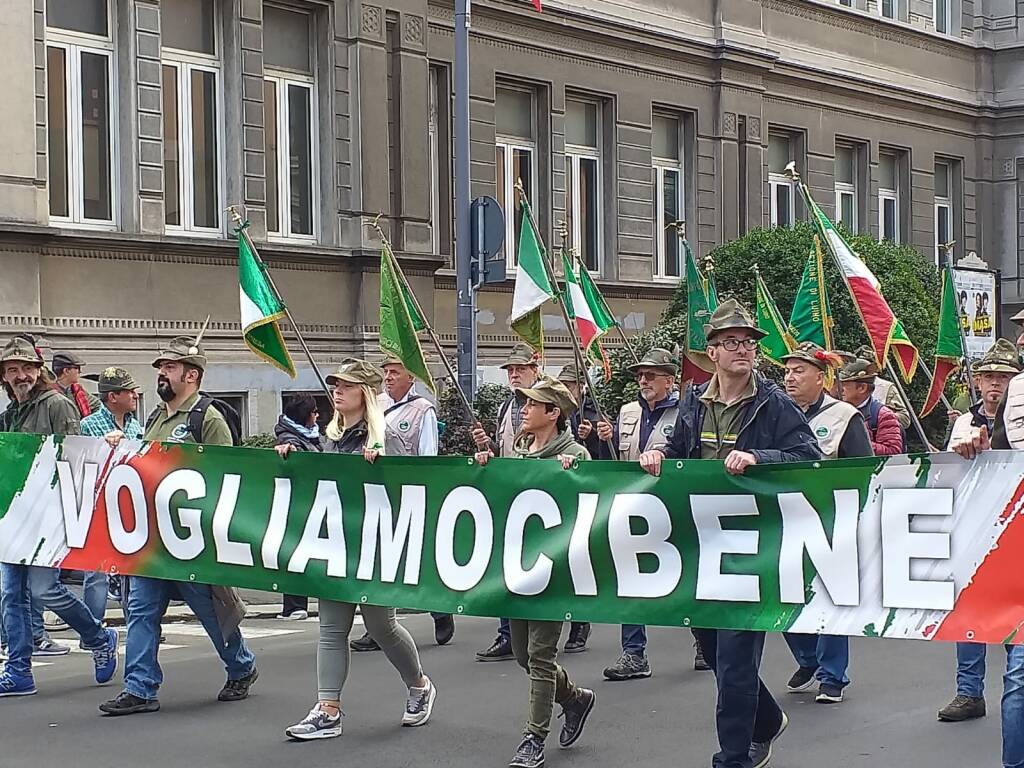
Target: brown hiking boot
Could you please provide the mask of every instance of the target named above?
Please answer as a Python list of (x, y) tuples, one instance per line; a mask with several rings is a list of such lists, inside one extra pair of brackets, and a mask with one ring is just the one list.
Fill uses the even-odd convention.
[(960, 722), (980, 718), (986, 716), (986, 705), (983, 697), (972, 697), (958, 694), (949, 704), (938, 712), (938, 720), (944, 722)]

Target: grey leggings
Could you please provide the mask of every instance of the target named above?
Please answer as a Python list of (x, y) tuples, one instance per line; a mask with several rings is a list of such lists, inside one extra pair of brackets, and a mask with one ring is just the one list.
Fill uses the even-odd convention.
[[(349, 638), (357, 606), (355, 604), (321, 599), (319, 604), (320, 622), (320, 632), (317, 655), (318, 697), (319, 701), (340, 701), (342, 690), (348, 675), (350, 659)], [(395, 608), (364, 605), (359, 606), (367, 631), (380, 646), (393, 666), (397, 669), (407, 687), (415, 687), (423, 674), (416, 645), (408, 631), (397, 622)]]

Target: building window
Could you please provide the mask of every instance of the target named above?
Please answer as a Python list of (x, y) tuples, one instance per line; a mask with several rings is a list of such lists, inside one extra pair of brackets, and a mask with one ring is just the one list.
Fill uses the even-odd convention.
[(853, 6), (853, 0), (838, 0), (839, 5), (852, 8)]
[(162, 65), (165, 222), (168, 229), (195, 233), (220, 234), (222, 229), (222, 118), (216, 18), (213, 0), (178, 0), (175, 4), (162, 5)]
[(951, 0), (933, 0), (933, 19), (936, 32), (944, 34), (949, 34), (951, 25), (950, 16)]
[(238, 414), (240, 418), (242, 438), (250, 436), (248, 404), (249, 398), (247, 392), (209, 392), (210, 396), (214, 397), (223, 401), (233, 408)]
[(569, 244), (590, 271), (601, 272), (603, 236), (601, 150), (601, 105), (596, 102), (567, 98), (565, 118), (566, 222), (569, 233)]
[(678, 118), (655, 113), (652, 122), (652, 160), (655, 196), (654, 237), (656, 246), (654, 272), (656, 278), (676, 280), (681, 276), (681, 260), (677, 230), (671, 224), (685, 219), (683, 186), (684, 172), (682, 146), (682, 121)]
[(265, 6), (264, 11), (264, 60), (265, 64), (264, 111), (266, 146), (267, 234), (282, 238), (313, 239), (316, 231), (317, 195), (316, 172), (317, 164), (316, 103), (311, 40), (311, 18), (309, 14)]
[(785, 173), (786, 166), (794, 160), (794, 140), (789, 136), (782, 134), (770, 134), (768, 151), (769, 171), (768, 175), (770, 196), (769, 208), (770, 216), (770, 227), (792, 227), (795, 220), (795, 187), (792, 180)]
[(293, 400), (302, 395), (309, 395), (313, 397), (317, 407), (317, 424), (320, 428), (322, 434), (333, 417), (335, 411), (333, 401), (326, 396), (322, 389), (318, 390), (302, 391), (289, 390), (281, 392), (281, 410), (282, 412)]
[(898, 159), (896, 153), (882, 151), (879, 157), (879, 200), (878, 204), (879, 218), (879, 240), (888, 240), (896, 244), (901, 243), (900, 208), (900, 192)]
[(856, 186), (857, 164), (857, 149), (851, 146), (837, 145), (836, 151), (834, 177), (835, 181), (835, 202), (836, 220), (843, 223), (851, 233), (857, 233), (857, 190)]
[(894, 20), (899, 18), (899, 13), (898, 0), (878, 0), (878, 9), (879, 13), (883, 18), (894, 19)]
[(952, 242), (954, 238), (953, 229), (954, 208), (952, 199), (953, 195), (952, 165), (947, 161), (940, 161), (935, 164), (934, 176), (935, 182), (935, 193), (934, 206), (936, 242), (935, 254), (936, 264), (944, 264), (946, 256), (944, 246)]
[(113, 228), (116, 208), (113, 165), (114, 149), (114, 107), (111, 84), (113, 80), (113, 41), (107, 0), (46, 0), (46, 41), (48, 189), (50, 219), (55, 223)]
[(496, 176), (496, 198), (505, 213), (506, 225), (505, 249), (507, 263), (512, 267), (517, 261), (517, 253), (522, 223), (518, 215), (518, 202), (515, 190), (517, 181), (521, 181), (532, 207), (536, 207), (536, 142), (535, 135), (536, 117), (534, 96), (531, 91), (509, 87), (497, 87), (496, 92), (496, 141), (495, 154)]
[[(401, 45), (399, 27), (399, 13), (395, 11), (387, 11), (385, 19), (385, 74), (387, 117), (387, 132), (390, 212), (392, 216), (400, 216), (402, 212), (402, 197), (401, 192), (403, 183), (401, 154), (402, 148), (401, 111), (402, 84)], [(398, 227), (395, 233), (401, 236), (402, 228)]]
[(451, 253), (451, 180), (450, 91), (448, 68), (441, 65), (431, 65), (429, 69), (428, 148), (430, 155), (430, 210), (433, 253), (447, 255)]

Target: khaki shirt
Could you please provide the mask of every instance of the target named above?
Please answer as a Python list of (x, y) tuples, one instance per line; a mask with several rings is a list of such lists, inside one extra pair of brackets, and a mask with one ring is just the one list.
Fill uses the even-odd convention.
[(705, 392), (700, 398), (706, 408), (701, 431), (701, 459), (725, 459), (735, 447), (744, 411), (747, 405), (756, 396), (756, 386), (752, 375), (747, 387), (739, 397), (731, 403), (727, 403), (720, 399), (717, 373), (711, 380)]
[[(179, 410), (168, 413), (166, 405), (159, 405), (155, 417), (145, 431), (144, 440), (151, 441), (195, 444), (195, 440), (187, 428), (188, 413), (196, 404), (200, 396), (197, 392), (193, 397), (183, 403)], [(204, 444), (211, 445), (231, 446), (233, 444), (230, 430), (222, 415), (211, 405), (205, 412), (202, 429)]]

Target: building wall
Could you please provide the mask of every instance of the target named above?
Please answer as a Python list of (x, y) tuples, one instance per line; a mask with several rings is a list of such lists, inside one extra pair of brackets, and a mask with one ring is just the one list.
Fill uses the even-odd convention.
[[(935, 254), (935, 161), (951, 161), (954, 253), (959, 258), (973, 250), (1002, 273), (1006, 307), (1024, 303), (1019, 270), (1024, 239), (1024, 63), (1017, 52), (1023, 33), (1013, 0), (953, 0), (947, 34), (937, 32), (928, 0), (898, 0), (895, 19), (880, 18), (877, 0), (852, 0), (851, 7), (819, 0), (652, 0), (547, 2), (542, 15), (520, 0), (493, 0), (473, 5), (471, 52), (471, 193), (495, 194), (496, 89), (528, 88), (535, 101), (536, 212), (542, 234), (557, 246), (561, 221), (580, 216), (567, 201), (567, 99), (580, 96), (600, 103), (600, 229), (605, 249), (598, 280), (630, 333), (654, 326), (674, 286), (655, 277), (657, 195), (652, 172), (655, 113), (680, 119), (681, 208), (689, 241), (700, 258), (717, 245), (771, 222), (770, 135), (789, 135), (798, 170), (827, 214), (834, 217), (836, 142), (856, 147), (858, 229), (879, 236), (879, 153), (897, 150), (902, 163), (899, 207), (903, 239), (929, 255)], [(217, 0), (220, 206), (238, 205), (319, 363), (326, 370), (348, 355), (376, 355), (379, 238), (370, 224), (377, 221), (391, 241), (445, 347), (453, 351), (455, 310), (450, 218), (453, 7), (419, 0), (389, 0), (381, 5), (355, 0)], [(239, 341), (235, 249), (226, 215), (213, 236), (199, 237), (165, 226), (171, 207), (164, 63), (182, 0), (110, 0), (111, 93), (113, 226), (102, 228), (63, 223), (51, 216), (51, 104), (46, 48), (67, 39), (47, 25), (44, 0), (0, 0), (0, 73), (5, 83), (5, 120), (0, 123), (0, 338), (22, 329), (38, 334), (47, 348), (75, 348), (95, 367), (127, 365), (141, 381), (153, 381), (149, 362), (162, 339), (196, 331), (210, 314), (208, 389), (245, 395), (250, 431), (266, 431), (275, 419), (284, 389), (316, 390), (317, 380), (302, 360), (296, 383), (255, 360)], [(267, 24), (268, 8), (309, 12), (313, 116), (315, 237), (285, 242), (268, 237), (268, 206), (274, 191), (273, 116), (264, 93), (277, 28)], [(479, 293), (480, 364), (489, 380), (514, 338), (508, 328), (512, 280)], [(553, 368), (570, 356), (562, 320), (553, 308), (545, 314)], [(433, 76), (441, 78), (437, 104), (430, 97)], [(430, 135), (437, 135), (437, 160), (431, 158)]]

